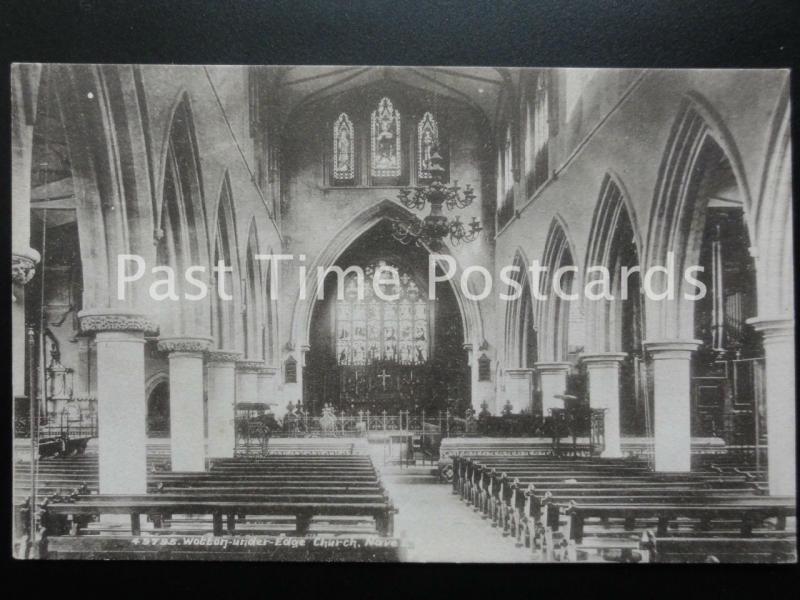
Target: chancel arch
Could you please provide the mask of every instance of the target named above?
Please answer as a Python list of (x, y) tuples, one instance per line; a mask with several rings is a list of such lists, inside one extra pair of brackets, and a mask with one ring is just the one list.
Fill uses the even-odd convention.
[[(397, 217), (406, 219), (414, 214), (395, 202), (385, 199), (364, 210), (338, 231), (315, 260), (308, 264), (304, 299), (297, 296), (292, 313), (290, 346), (300, 350), (309, 346), (311, 337), (310, 325), (314, 302), (319, 295), (319, 288), (316, 274), (318, 268), (327, 269), (335, 264), (346, 250), (360, 237), (379, 223)], [(449, 283), (455, 297), (464, 326), (463, 344), (471, 344), (477, 348), (485, 338), (483, 320), (479, 303), (466, 297), (459, 284), (462, 271), (456, 258), (456, 271)], [(446, 248), (438, 252), (448, 254)], [(430, 254), (430, 249), (425, 249), (426, 254)]]
[[(331, 268), (314, 302), (311, 324), (311, 340), (305, 366), (303, 396), (306, 410), (318, 413), (326, 403), (351, 414), (361, 412), (397, 414), (401, 411), (436, 413), (447, 409), (461, 415), (471, 404), (468, 355), (463, 343), (464, 335), (461, 314), (449, 282), (439, 282), (432, 300), (428, 288), (428, 254), (425, 249), (401, 244), (392, 238), (390, 221), (381, 220), (354, 241), (333, 266), (344, 271), (343, 277)], [(358, 295), (360, 272), (363, 276), (362, 298)], [(339, 294), (338, 281), (341, 276), (343, 294)], [(396, 271), (397, 278), (388, 274)], [(360, 271), (349, 270), (356, 266)]]

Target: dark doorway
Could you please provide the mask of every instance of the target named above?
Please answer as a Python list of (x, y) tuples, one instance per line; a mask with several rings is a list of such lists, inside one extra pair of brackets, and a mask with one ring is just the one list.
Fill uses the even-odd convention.
[(150, 394), (147, 401), (147, 436), (152, 438), (169, 437), (170, 433), (169, 385), (168, 381), (161, 381), (153, 389)]

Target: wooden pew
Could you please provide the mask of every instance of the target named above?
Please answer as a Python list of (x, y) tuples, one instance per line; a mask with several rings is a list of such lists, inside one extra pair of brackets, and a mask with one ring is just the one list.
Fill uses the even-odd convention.
[(141, 534), (141, 516), (146, 515), (156, 523), (163, 521), (165, 515), (213, 515), (213, 535), (223, 535), (223, 519), (227, 521), (228, 533), (233, 533), (237, 515), (293, 515), (296, 520), (296, 535), (303, 536), (307, 533), (312, 517), (319, 515), (369, 516), (374, 518), (378, 535), (392, 536), (395, 508), (386, 500), (357, 502), (332, 500), (328, 502), (264, 501), (259, 498), (240, 498), (231, 500), (207, 498), (171, 498), (164, 499), (151, 495), (144, 495), (137, 498), (107, 496), (97, 499), (91, 496), (85, 496), (73, 501), (58, 499), (43, 504), (42, 509), (43, 524), (48, 536), (69, 534), (78, 535), (88, 522), (103, 515), (128, 515), (131, 523), (130, 535)]
[[(636, 526), (636, 521), (657, 522), (657, 536), (670, 537), (669, 529), (680, 522), (693, 527), (696, 537), (723, 536), (745, 539), (753, 538), (754, 528), (759, 527), (768, 531), (775, 531), (764, 523), (768, 520), (775, 519), (774, 528), (781, 532), (786, 528), (786, 518), (795, 515), (795, 503), (793, 498), (766, 497), (750, 497), (736, 498), (707, 496), (700, 500), (688, 499), (682, 502), (674, 498), (662, 499), (657, 502), (624, 504), (618, 498), (596, 499), (583, 503), (570, 502), (566, 507), (553, 503), (545, 507), (545, 550), (551, 559), (575, 560), (577, 548), (625, 549), (630, 551), (634, 548), (630, 533)], [(599, 519), (599, 539), (596, 532), (588, 544), (584, 538), (586, 522), (590, 519)], [(559, 512), (564, 512), (568, 518), (566, 531), (560, 532)], [(620, 525), (608, 525), (612, 521), (624, 524), (620, 530)]]
[[(512, 458), (502, 457), (494, 458), (480, 457), (480, 461), (467, 457), (456, 457), (454, 461), (454, 492), (459, 492), (507, 533), (513, 534), (519, 543), (524, 534), (526, 544), (532, 546), (550, 528), (551, 532), (558, 532), (558, 522), (538, 517), (543, 494), (547, 494), (547, 501), (555, 506), (571, 505), (575, 503), (608, 503), (624, 511), (631, 506), (669, 502), (677, 507), (738, 502), (749, 496), (758, 498), (761, 492), (751, 480), (737, 471), (721, 473), (717, 471), (685, 474), (655, 474), (639, 468), (629, 461), (616, 462), (543, 460), (538, 457)], [(749, 506), (746, 517), (732, 513), (727, 507), (728, 524), (736, 522), (741, 533), (753, 531), (742, 524), (758, 518), (756, 508)], [(698, 520), (707, 526), (711, 519), (706, 516)], [(629, 526), (636, 520), (626, 519), (625, 523)], [(785, 517), (776, 517), (782, 524)], [(598, 479), (594, 473), (604, 473)]]
[[(198, 473), (185, 473), (166, 471), (148, 473), (148, 495), (102, 495), (95, 493), (97, 486), (84, 486), (76, 493), (59, 495), (43, 502), (42, 521), (48, 539), (56, 544), (58, 557), (69, 554), (70, 544), (60, 537), (71, 532), (79, 544), (87, 544), (82, 533), (91, 531), (93, 540), (112, 531), (119, 537), (119, 528), (92, 522), (102, 515), (127, 515), (130, 523), (127, 534), (133, 538), (142, 534), (141, 515), (149, 517), (155, 528), (148, 530), (164, 536), (182, 530), (202, 531), (204, 519), (200, 515), (210, 515), (211, 531), (215, 536), (238, 533), (237, 524), (246, 531), (280, 529), (289, 517), (294, 524), (292, 534), (305, 537), (314, 519), (316, 531), (346, 532), (365, 530), (360, 524), (373, 523), (378, 535), (387, 540), (392, 534), (395, 509), (388, 498), (369, 457), (361, 455), (271, 456), (245, 460), (217, 459), (210, 462), (210, 470)], [(88, 460), (80, 469), (64, 469), (64, 482), (79, 471), (81, 475), (92, 473), (96, 466)], [(73, 546), (73, 557), (81, 554), (80, 548)], [(187, 515), (185, 519), (175, 519), (176, 515)]]
[[(541, 556), (551, 559), (575, 554), (577, 548), (585, 554), (588, 548), (615, 548), (628, 558), (640, 555), (636, 521), (656, 524), (660, 538), (669, 529), (670, 537), (688, 533), (681, 528), (689, 526), (697, 530), (687, 532), (693, 536), (750, 538), (781, 535), (775, 529), (785, 529), (787, 517), (794, 516), (794, 499), (767, 497), (759, 484), (760, 470), (752, 473), (732, 461), (719, 466), (710, 462), (697, 471), (689, 473), (652, 473), (644, 462), (630, 459), (552, 458), (537, 456), (478, 456), (453, 456), (453, 490), (516, 541), (541, 550)], [(592, 524), (589, 539), (583, 536), (587, 520)], [(561, 512), (567, 517), (566, 527), (561, 525)], [(768, 522), (775, 519), (774, 529)]]
[(710, 563), (762, 563), (797, 562), (797, 551), (796, 536), (771, 534), (763, 537), (740, 538), (736, 537), (691, 537), (657, 536), (649, 530), (643, 534), (640, 544), (640, 551), (644, 562), (673, 563), (699, 562)]

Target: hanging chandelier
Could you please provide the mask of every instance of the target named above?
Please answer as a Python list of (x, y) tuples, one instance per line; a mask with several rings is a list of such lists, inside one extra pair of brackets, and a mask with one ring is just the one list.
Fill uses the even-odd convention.
[(469, 183), (462, 191), (456, 180), (450, 188), (442, 182), (445, 170), (442, 164), (443, 160), (438, 150), (434, 150), (429, 160), (432, 181), (427, 187), (403, 188), (398, 195), (398, 200), (409, 209), (422, 210), (430, 203), (430, 213), (423, 219), (412, 216), (404, 218), (397, 218), (392, 221), (392, 234), (395, 239), (404, 244), (415, 243), (422, 246), (433, 247), (441, 246), (445, 238), (449, 238), (452, 245), (456, 246), (462, 243), (470, 243), (477, 239), (483, 228), (477, 218), (473, 217), (471, 223), (463, 223), (458, 216), (451, 220), (443, 212), (443, 205), (450, 210), (457, 208), (462, 209), (472, 204), (476, 197)]

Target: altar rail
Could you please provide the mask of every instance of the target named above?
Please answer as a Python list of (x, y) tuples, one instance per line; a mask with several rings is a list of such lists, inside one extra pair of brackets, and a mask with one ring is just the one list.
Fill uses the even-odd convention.
[(264, 429), (268, 429), (268, 437), (364, 437), (371, 433), (382, 432), (405, 432), (435, 435), (442, 437), (480, 436), (491, 437), (527, 437), (539, 435), (550, 435), (549, 419), (527, 415), (515, 415), (476, 417), (460, 417), (448, 411), (441, 411), (433, 413), (402, 411), (393, 415), (385, 411), (376, 414), (365, 411), (355, 415), (338, 415), (316, 416), (305, 414), (295, 414), (284, 417), (283, 422), (279, 424), (271, 415), (241, 415), (236, 419), (237, 431), (242, 437), (258, 437)]

